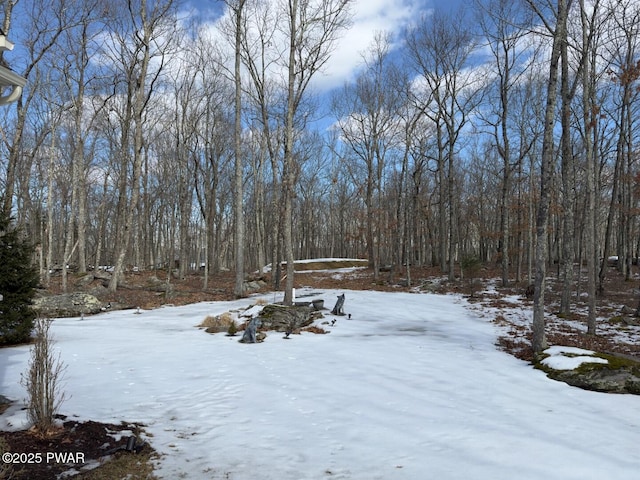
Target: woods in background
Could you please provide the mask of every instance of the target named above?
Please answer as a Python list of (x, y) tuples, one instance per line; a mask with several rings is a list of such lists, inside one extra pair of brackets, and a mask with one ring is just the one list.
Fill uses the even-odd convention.
[(227, 268), (254, 272), (268, 263), (307, 257), (365, 257), (378, 275), (379, 266), (435, 265), (451, 278), (458, 274), (459, 260), (472, 257), (499, 265), (503, 284), (531, 282), (551, 265), (564, 284), (563, 309), (569, 309), (579, 273), (590, 272), (583, 287), (591, 299), (604, 284), (605, 259), (616, 254), (618, 267), (628, 278), (639, 249), (637, 155), (640, 5), (634, 1), (477, 0), (460, 12), (426, 11), (402, 32), (380, 32), (366, 51), (352, 81), (328, 90), (315, 83), (351, 23), (353, 2), (346, 0), (288, 2), (235, 0), (223, 1), (226, 13), (215, 22), (194, 22), (177, 0), (3, 1), (4, 31), (19, 48), (4, 57), (11, 67), (29, 80), (19, 103), (2, 111), (1, 178), (2, 206), (39, 246), (42, 282), (53, 268), (71, 264), (81, 272), (99, 265), (114, 265), (116, 273), (129, 268), (177, 268), (179, 275), (204, 269), (204, 288), (209, 274)]

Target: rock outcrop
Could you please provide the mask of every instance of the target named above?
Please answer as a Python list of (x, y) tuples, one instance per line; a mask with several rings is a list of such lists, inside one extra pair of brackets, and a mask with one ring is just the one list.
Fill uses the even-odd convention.
[(559, 370), (541, 366), (550, 378), (561, 381), (573, 386), (588, 390), (610, 393), (635, 394), (640, 396), (640, 362), (636, 359), (625, 356), (606, 354), (595, 354), (600, 358), (606, 359), (608, 363), (585, 363), (572, 370)]
[(286, 306), (275, 304), (264, 305), (264, 307), (258, 316), (263, 330), (274, 330), (282, 332), (292, 332), (305, 327), (311, 324), (317, 319), (322, 318), (322, 314), (309, 305), (299, 306)]
[(66, 294), (38, 297), (34, 299), (33, 308), (39, 316), (51, 318), (70, 317), (79, 316), (83, 314), (93, 314), (98, 313), (103, 310), (104, 304), (96, 297), (88, 293), (76, 292)]

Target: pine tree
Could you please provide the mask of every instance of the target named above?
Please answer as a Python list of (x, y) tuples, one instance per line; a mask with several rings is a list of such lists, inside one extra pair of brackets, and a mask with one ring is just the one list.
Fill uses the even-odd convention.
[(31, 306), (35, 291), (39, 281), (38, 273), (32, 262), (33, 247), (19, 230), (13, 226), (10, 218), (5, 213), (0, 213), (0, 294), (2, 298), (0, 302), (0, 345), (21, 343), (29, 341), (36, 315)]

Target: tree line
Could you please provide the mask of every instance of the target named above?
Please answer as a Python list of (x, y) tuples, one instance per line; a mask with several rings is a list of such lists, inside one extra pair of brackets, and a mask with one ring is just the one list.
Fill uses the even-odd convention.
[[(378, 281), (381, 266), (391, 265), (392, 276), (401, 270), (411, 283), (411, 266), (433, 265), (453, 280), (463, 259), (474, 258), (500, 266), (502, 285), (535, 283), (534, 324), (543, 327), (544, 281), (550, 271), (562, 279), (562, 312), (584, 291), (589, 297), (589, 332), (595, 333), (595, 297), (605, 286), (607, 257), (617, 255), (618, 267), (628, 279), (640, 246), (638, 231), (638, 170), (634, 140), (637, 132), (640, 7), (634, 0), (476, 0), (459, 11), (425, 11), (401, 32), (378, 32), (350, 82), (326, 92), (316, 83), (353, 19), (353, 0), (228, 0), (218, 4), (223, 14), (217, 21), (201, 21), (184, 13), (187, 6), (176, 0), (4, 0), (2, 29), (18, 47), (2, 59), (29, 81), (18, 104), (2, 111), (2, 207), (37, 245), (41, 279), (46, 285), (52, 272), (59, 268), (66, 289), (67, 264), (82, 272), (105, 265), (114, 267), (110, 288), (115, 290), (125, 269), (172, 268), (181, 276), (202, 269), (205, 289), (211, 273), (228, 268), (236, 271), (236, 293), (241, 294), (244, 274), (286, 261), (288, 272), (276, 270), (275, 281), (282, 279), (290, 302), (295, 257), (366, 257)], [(544, 345), (544, 327), (536, 338), (537, 351)]]

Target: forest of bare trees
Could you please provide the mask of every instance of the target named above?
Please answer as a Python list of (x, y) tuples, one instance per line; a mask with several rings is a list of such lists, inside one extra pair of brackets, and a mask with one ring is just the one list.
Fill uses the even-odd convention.
[[(569, 310), (573, 295), (589, 293), (590, 318), (595, 320), (595, 294), (604, 287), (606, 258), (616, 254), (621, 271), (627, 277), (640, 251), (638, 169), (635, 151), (640, 91), (640, 4), (634, 0), (477, 0), (464, 4), (464, 11), (425, 11), (403, 33), (377, 32), (352, 81), (327, 93), (313, 86), (350, 25), (354, 0), (228, 0), (218, 3), (222, 17), (214, 21), (195, 21), (179, 0), (3, 0), (3, 31), (18, 46), (2, 59), (29, 81), (19, 102), (2, 110), (0, 169), (2, 208), (29, 232), (38, 249), (42, 280), (46, 285), (51, 271), (69, 265), (81, 272), (108, 264), (116, 271), (110, 287), (117, 290), (120, 273), (128, 269), (176, 268), (180, 276), (202, 270), (204, 289), (210, 273), (225, 269), (238, 270), (237, 294), (245, 274), (285, 260), (314, 257), (366, 257), (377, 276), (380, 266), (391, 265), (409, 277), (411, 265), (433, 265), (454, 279), (461, 260), (471, 258), (499, 266), (503, 285), (536, 283), (537, 316), (544, 301), (544, 278), (551, 272), (563, 281), (563, 310)], [(283, 273), (288, 293), (293, 284), (292, 270)]]

